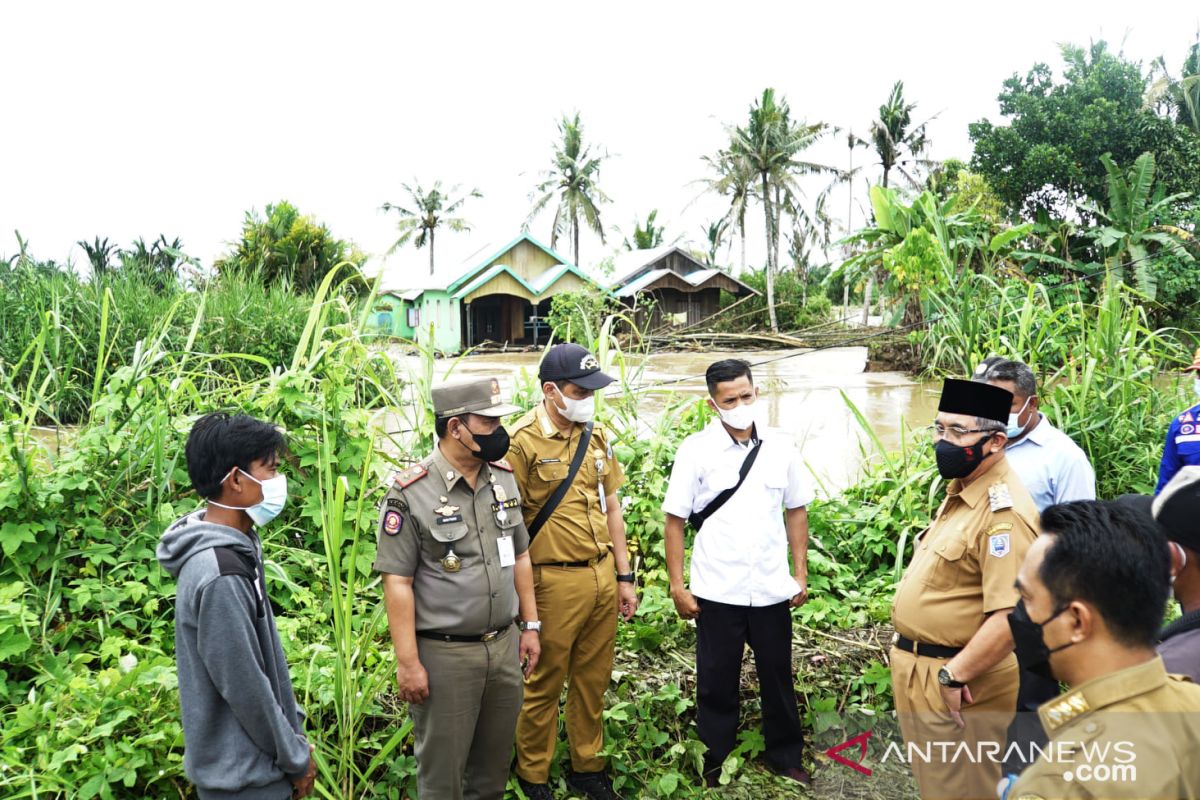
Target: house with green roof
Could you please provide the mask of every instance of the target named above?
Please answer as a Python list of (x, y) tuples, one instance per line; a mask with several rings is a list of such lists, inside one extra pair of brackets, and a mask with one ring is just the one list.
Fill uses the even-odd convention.
[(607, 291), (560, 254), (525, 232), (499, 248), (483, 247), (452, 272), (449, 279), (427, 281), (429, 285), (391, 288), (381, 293), (374, 306), (376, 326), (398, 336), (413, 339), (445, 352), (455, 352), (487, 342), (526, 345), (545, 344), (550, 334), (547, 319), (554, 294), (580, 290)]

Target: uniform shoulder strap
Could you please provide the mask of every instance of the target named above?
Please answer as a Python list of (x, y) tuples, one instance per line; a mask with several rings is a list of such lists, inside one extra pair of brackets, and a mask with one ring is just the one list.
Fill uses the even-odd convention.
[(404, 489), (423, 478), (429, 473), (423, 464), (416, 464), (395, 475), (394, 483), (397, 488)]

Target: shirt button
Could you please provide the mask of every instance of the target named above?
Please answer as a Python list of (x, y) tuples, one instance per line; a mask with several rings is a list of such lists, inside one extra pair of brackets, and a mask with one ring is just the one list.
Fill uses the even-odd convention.
[(1084, 732), (1089, 734), (1095, 732), (1097, 728), (1096, 723), (1091, 722), (1084, 726)]
[(498, 597), (498, 592), (492, 592), (491, 597), (494, 598)]

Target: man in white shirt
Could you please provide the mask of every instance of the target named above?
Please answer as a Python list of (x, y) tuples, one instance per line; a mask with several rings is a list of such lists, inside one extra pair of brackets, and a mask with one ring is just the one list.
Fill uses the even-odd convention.
[(1039, 513), (1051, 505), (1075, 501), (1096, 499), (1094, 471), (1084, 451), (1067, 435), (1053, 426), (1040, 411), (1035, 377), (1030, 367), (1019, 361), (991, 357), (977, 368), (974, 378), (1010, 391), (1014, 396), (1007, 427), (1008, 441), (1006, 456), (1010, 467), (1020, 478), (1034, 501)]
[[(795, 442), (780, 430), (766, 428), (759, 419), (756, 390), (748, 362), (731, 358), (711, 364), (706, 373), (710, 406), (720, 415), (703, 430), (686, 438), (678, 449), (664, 503), (666, 552), (672, 598), (681, 617), (697, 621), (697, 733), (708, 748), (704, 766), (706, 783), (715, 787), (723, 761), (735, 747), (739, 712), (739, 681), (745, 644), (753, 649), (760, 690), (767, 763), (775, 772), (807, 785), (810, 780), (801, 760), (803, 737), (795, 697), (791, 655), (792, 625), (790, 610), (807, 600), (808, 504), (813, 498)], [(685, 522), (699, 528), (693, 545), (690, 590), (683, 578)], [(750, 457), (754, 459), (739, 487), (740, 472)], [(788, 549), (794, 565), (789, 568)]]

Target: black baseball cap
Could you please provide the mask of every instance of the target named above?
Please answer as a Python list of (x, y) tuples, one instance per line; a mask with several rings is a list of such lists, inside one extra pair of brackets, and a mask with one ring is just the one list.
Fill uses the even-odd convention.
[(598, 360), (586, 349), (579, 345), (571, 343), (562, 343), (553, 346), (546, 351), (539, 369), (539, 378), (542, 382), (566, 380), (586, 390), (599, 390), (614, 382), (614, 378), (601, 371)]

